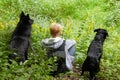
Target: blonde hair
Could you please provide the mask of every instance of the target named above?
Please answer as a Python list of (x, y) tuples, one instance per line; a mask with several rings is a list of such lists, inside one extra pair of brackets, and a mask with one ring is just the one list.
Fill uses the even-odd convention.
[(51, 35), (55, 37), (55, 36), (60, 35), (61, 35), (62, 27), (60, 24), (56, 23), (52, 23), (50, 26), (50, 31)]

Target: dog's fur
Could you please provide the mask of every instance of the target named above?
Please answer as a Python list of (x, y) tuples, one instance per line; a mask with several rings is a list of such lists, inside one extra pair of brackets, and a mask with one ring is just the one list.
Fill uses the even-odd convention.
[(95, 37), (94, 38), (94, 39), (91, 43), (88, 49), (87, 53), (87, 57), (84, 62), (82, 66), (82, 71), (81, 75), (83, 75), (84, 71), (88, 71), (90, 75), (90, 80), (96, 80), (97, 78), (96, 79), (96, 75), (100, 70), (100, 66), (99, 68), (100, 62), (100, 60), (102, 56), (103, 48), (102, 50), (104, 41), (105, 40), (108, 35), (108, 34), (107, 30), (103, 29), (95, 29), (94, 32), (97, 32)]
[(25, 15), (23, 11), (22, 12), (20, 16), (20, 19), (17, 25), (17, 26), (14, 31), (11, 38), (9, 47), (11, 51), (16, 52), (16, 54), (11, 54), (7, 57), (9, 57), (9, 59), (14, 59), (18, 61), (19, 62), (23, 62), (29, 58), (27, 58), (28, 54), (28, 50), (30, 43), (31, 28), (32, 23), (33, 25), (33, 21), (34, 20), (30, 19), (29, 14)]

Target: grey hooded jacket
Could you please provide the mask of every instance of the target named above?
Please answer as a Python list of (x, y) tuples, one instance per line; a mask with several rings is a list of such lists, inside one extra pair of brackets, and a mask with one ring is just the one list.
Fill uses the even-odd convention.
[[(56, 56), (64, 58), (66, 62), (66, 66), (68, 69), (69, 70), (73, 70), (73, 66), (74, 58), (75, 56), (70, 55), (68, 50), (74, 45), (76, 44), (75, 40), (69, 40), (69, 39), (65, 41), (65, 50), (61, 51), (56, 51), (51, 54), (54, 56)], [(53, 38), (43, 39), (42, 42), (43, 47), (47, 49), (51, 48), (56, 49), (60, 47), (63, 43), (64, 39), (59, 37), (55, 37), (57, 38)]]

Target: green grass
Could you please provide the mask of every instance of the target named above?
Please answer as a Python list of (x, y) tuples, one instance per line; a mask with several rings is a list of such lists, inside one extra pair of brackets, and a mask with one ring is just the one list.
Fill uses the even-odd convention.
[[(51, 80), (55, 79), (58, 80), (62, 80), (63, 77), (65, 79), (63, 80), (68, 80), (69, 76), (74, 79), (85, 80), (87, 80), (89, 76), (87, 73), (83, 76), (80, 76), (81, 68), (81, 66), (86, 57), (86, 53), (89, 45), (92, 40), (95, 36), (94, 29), (99, 28), (103, 28), (108, 30), (109, 36), (106, 40), (103, 46), (103, 55), (101, 61), (101, 66), (100, 64), (101, 69), (99, 73), (98, 74), (98, 79), (101, 80), (118, 80), (120, 79), (119, 74), (120, 76), (120, 54), (119, 56), (120, 48), (120, 36), (119, 38), (120, 31), (120, 27), (119, 29), (120, 23), (120, 9), (119, 11), (120, 5), (120, 1), (118, 0), (55, 0), (5, 0), (1, 0), (0, 3), (0, 72), (0, 80)], [(55, 67), (53, 58), (47, 59), (45, 52), (41, 47), (40, 41), (44, 38), (46, 38), (50, 37), (48, 26), (54, 21), (62, 24), (64, 28), (63, 32), (63, 36), (66, 40), (67, 38), (76, 40), (77, 44), (76, 46), (77, 50), (76, 53), (75, 66), (74, 66), (76, 70), (77, 67), (77, 71), (73, 73), (69, 72), (64, 75), (62, 74), (61, 73), (60, 77), (54, 78), (48, 75), (51, 70)], [(7, 55), (11, 53), (8, 48), (9, 41), (12, 33), (18, 22), (21, 11), (24, 11), (26, 14), (29, 13), (31, 18), (34, 19), (34, 23), (32, 27), (32, 34), (31, 38), (32, 46), (34, 47), (36, 54), (33, 53), (32, 50), (29, 50), (29, 60), (25, 63), (21, 65), (17, 65), (17, 63), (13, 61), (13, 65), (10, 65), (10, 69), (7, 68), (8, 63), (7, 62)]]

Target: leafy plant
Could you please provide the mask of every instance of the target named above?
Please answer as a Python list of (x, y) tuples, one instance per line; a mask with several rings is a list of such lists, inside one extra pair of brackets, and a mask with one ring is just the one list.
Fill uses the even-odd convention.
[[(119, 75), (120, 75), (119, 69), (120, 65), (120, 57), (119, 53), (120, 43), (120, 36), (119, 38), (120, 31), (119, 24), (120, 26), (119, 17), (120, 17), (119, 12), (119, 5), (120, 1), (118, 0), (94, 0), (96, 1), (90, 0), (39, 0), (1, 0), (0, 3), (0, 56), (0, 79), (3, 80), (52, 80), (73, 79), (88, 80), (88, 76), (87, 72), (84, 76), (80, 76), (81, 68), (81, 66), (86, 57), (88, 47), (90, 43), (94, 37), (95, 33), (92, 31), (97, 28), (103, 28), (108, 30), (109, 36), (105, 42), (104, 46), (103, 47), (103, 55), (101, 61), (101, 66), (100, 64), (101, 69), (99, 73), (98, 74), (98, 79), (101, 80), (118, 80), (120, 79)], [(54, 70), (55, 66), (56, 67), (54, 63), (55, 59), (53, 58), (48, 59), (45, 51), (42, 47), (41, 42), (42, 39), (50, 37), (49, 30), (49, 25), (53, 22), (57, 22), (62, 24), (63, 28), (62, 37), (66, 39), (72, 39), (76, 40), (76, 54), (75, 59), (74, 72), (69, 72), (65, 74), (60, 74), (60, 76), (55, 78), (49, 75), (50, 71)], [(33, 46), (35, 52), (33, 52), (30, 48), (29, 53), (29, 59), (25, 63), (21, 63), (21, 65), (18, 65), (13, 59), (13, 64), (9, 65), (8, 62), (8, 54), (12, 53), (11, 52), (8, 48), (9, 44), (9, 41), (12, 33), (17, 24), (19, 17), (19, 15), (23, 9), (27, 15), (28, 12), (33, 19), (34, 19), (34, 23), (32, 26), (32, 33), (31, 40), (32, 48)]]

